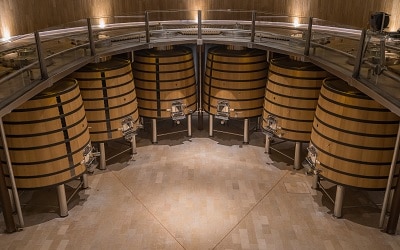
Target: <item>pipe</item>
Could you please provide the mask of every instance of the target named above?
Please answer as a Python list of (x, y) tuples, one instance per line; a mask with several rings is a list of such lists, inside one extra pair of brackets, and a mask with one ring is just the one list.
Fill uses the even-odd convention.
[(8, 189), (10, 199), (12, 210), (13, 214), (14, 213), (16, 212), (16, 208), (14, 200), (13, 191), (12, 189)]
[(388, 221), (386, 231), (386, 233), (391, 234), (395, 234), (397, 230), (397, 228), (400, 212), (400, 178), (397, 179), (397, 184), (394, 192), (390, 215)]
[(16, 231), (16, 226), (13, 217), (13, 211), (11, 201), (8, 190), (6, 186), (6, 182), (5, 178), (1, 164), (0, 165), (0, 198), (1, 204), (4, 220), (6, 227), (6, 231), (7, 233), (11, 233)]
[[(389, 198), (394, 174), (395, 174), (395, 170), (398, 156), (399, 152), (400, 138), (400, 122), (399, 125), (396, 141), (393, 155), (387, 184), (383, 202), (380, 216), (379, 227), (382, 228), (384, 223), (385, 215), (387, 210), (387, 206)], [(395, 203), (395, 201), (392, 202)]]
[(61, 217), (65, 217), (68, 216), (68, 212), (67, 203), (66, 197), (65, 188), (64, 184), (62, 184), (57, 186), (58, 201), (59, 203), (60, 215)]
[(202, 91), (203, 71), (203, 52), (202, 54), (203, 49), (203, 45), (198, 45), (197, 48), (197, 69), (198, 77), (197, 86), (198, 84), (197, 91), (198, 91), (197, 94), (198, 98), (197, 101), (198, 107), (197, 105), (198, 115), (198, 130), (203, 130), (203, 119), (202, 100)]
[(4, 126), (2, 118), (0, 118), (0, 133), (2, 140), (4, 153), (6, 157), (8, 171), (12, 189), (14, 200), (14, 201), (18, 216), (20, 225), (19, 225), (22, 229), (24, 226), (24, 219), (23, 219), (21, 207), (18, 193), (16, 185), (10, 157), (9, 153), (8, 146), (4, 129)]

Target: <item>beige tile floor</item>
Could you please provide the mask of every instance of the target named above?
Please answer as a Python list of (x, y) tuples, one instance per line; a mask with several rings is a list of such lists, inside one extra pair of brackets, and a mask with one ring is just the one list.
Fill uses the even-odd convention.
[[(303, 170), (293, 170), (292, 161), (275, 152), (270, 155), (264, 154), (264, 135), (260, 132), (252, 132), (249, 145), (241, 145), (242, 138), (218, 133), (210, 139), (206, 130), (199, 131), (194, 123), (193, 136), (191, 140), (183, 133), (159, 138), (158, 145), (152, 145), (149, 140), (150, 130), (142, 131), (137, 139), (139, 153), (130, 161), (129, 153), (123, 154), (108, 161), (107, 170), (96, 170), (94, 174), (89, 176), (89, 188), (81, 191), (69, 201), (69, 217), (59, 218), (55, 188), (27, 191), (21, 194), (26, 227), (22, 231), (11, 234), (0, 233), (0, 249), (285, 249), (400, 249), (400, 237), (386, 234), (377, 228), (380, 210), (372, 205), (371, 200), (381, 203), (382, 192), (362, 192), (349, 189), (346, 193), (342, 219), (332, 217), (333, 206), (320, 191), (311, 189), (311, 177), (305, 175)], [(112, 153), (128, 148), (124, 140), (107, 143), (108, 158)], [(289, 154), (294, 151), (293, 143), (283, 143), (273, 146)], [(66, 188), (69, 195), (77, 184), (73, 180)], [(328, 184), (327, 192), (334, 194), (334, 186)], [(1, 215), (0, 230), (4, 231), (5, 226)], [(236, 129), (234, 125), (222, 129)], [(352, 205), (365, 205), (358, 208)]]

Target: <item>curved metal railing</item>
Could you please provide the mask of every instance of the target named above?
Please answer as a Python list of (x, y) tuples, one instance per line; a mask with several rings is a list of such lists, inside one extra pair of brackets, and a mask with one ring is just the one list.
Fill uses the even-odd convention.
[[(0, 44), (0, 58), (2, 65), (0, 69), (0, 118), (18, 105), (33, 96), (45, 87), (87, 63), (97, 61), (101, 56), (117, 54), (167, 44), (236, 44), (296, 56), (314, 63), (346, 80), (400, 116), (400, 95), (393, 90), (400, 80), (400, 56), (400, 42), (386, 34), (365, 32), (359, 29), (343, 26), (322, 20), (305, 17), (285, 16), (253, 11), (209, 10), (204, 11), (190, 10), (173, 10), (171, 11), (148, 11), (129, 16), (100, 17), (80, 20), (42, 31), (2, 40)], [(19, 53), (29, 50), (33, 53)]]

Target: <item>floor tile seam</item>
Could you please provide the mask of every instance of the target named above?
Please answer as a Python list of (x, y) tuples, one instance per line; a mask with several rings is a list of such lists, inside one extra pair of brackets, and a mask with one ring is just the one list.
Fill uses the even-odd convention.
[(144, 208), (150, 215), (152, 217), (158, 222), (161, 226), (182, 248), (182, 249), (186, 249), (183, 245), (168, 229), (158, 218), (155, 214), (150, 211), (150, 210), (140, 198), (136, 196), (132, 190), (123, 182), (115, 172), (112, 172), (113, 174), (126, 189), (131, 193), (132, 197), (136, 199)]
[(266, 191), (266, 193), (258, 200), (238, 222), (224, 235), (221, 239), (212, 249), (216, 249), (228, 235), (230, 235), (234, 229), (238, 227), (244, 220), (244, 219), (248, 217), (253, 210), (267, 197), (290, 172), (291, 171), (285, 170), (284, 174), (282, 174), (282, 175), (270, 189)]

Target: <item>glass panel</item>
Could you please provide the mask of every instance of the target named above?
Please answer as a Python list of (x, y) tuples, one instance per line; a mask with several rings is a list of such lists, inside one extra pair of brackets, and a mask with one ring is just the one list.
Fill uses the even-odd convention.
[(22, 36), (18, 36), (5, 40), (0, 43), (0, 102), (1, 102), (15, 93), (22, 90), (26, 86), (32, 83), (33, 81), (41, 79), (40, 71), (39, 67), (34, 34), (30, 33)]
[(96, 53), (100, 53), (105, 51), (112, 46), (116, 49), (115, 46), (119, 46), (121, 47), (130, 45), (131, 47), (133, 43), (146, 43), (145, 35), (146, 37), (145, 28), (145, 17), (144, 13), (136, 13), (138, 14), (127, 16), (101, 17), (92, 18), (91, 21), (92, 26), (94, 43), (95, 43)]
[(225, 40), (230, 38), (234, 38), (238, 40), (250, 41), (251, 35), (252, 15), (252, 11), (223, 10), (207, 10), (202, 12), (202, 35), (205, 35), (214, 39), (218, 39)]
[(345, 26), (319, 19), (313, 19), (312, 34), (311, 38), (310, 55), (312, 55), (334, 64), (344, 71), (351, 75), (352, 75), (359, 47), (359, 41), (361, 37), (361, 30)]
[(360, 71), (360, 78), (366, 81), (372, 86), (379, 89), (381, 94), (391, 101), (400, 105), (400, 93), (398, 90), (400, 82), (400, 33), (390, 33), (368, 32), (366, 36), (366, 45), (364, 51), (361, 70)]
[(309, 18), (292, 16), (277, 15), (273, 15), (268, 13), (263, 13), (259, 12), (256, 16), (256, 27), (255, 42), (265, 44), (270, 47), (287, 51), (303, 55), (304, 51)]
[(155, 40), (176, 38), (180, 40), (183, 39), (196, 39), (198, 34), (198, 28), (197, 24), (198, 20), (198, 10), (170, 10), (168, 11), (152, 11), (148, 12), (149, 20), (149, 26), (150, 38), (153, 42)]
[(76, 62), (79, 59), (86, 56), (90, 56), (90, 52), (88, 40), (88, 29), (86, 20), (80, 20), (74, 22), (68, 23), (61, 26), (53, 27), (39, 32), (42, 50), (47, 70), (49, 76), (53, 75), (62, 68), (69, 64)]

